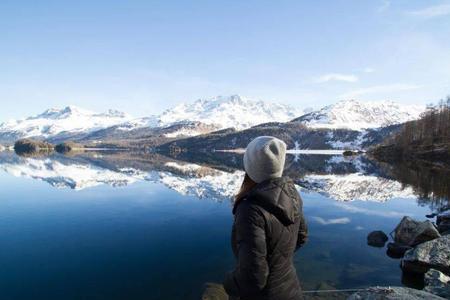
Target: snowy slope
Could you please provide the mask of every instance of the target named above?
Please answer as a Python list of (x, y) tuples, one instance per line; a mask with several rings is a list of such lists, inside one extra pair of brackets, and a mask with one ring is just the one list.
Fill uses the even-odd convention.
[(169, 138), (193, 136), (227, 128), (233, 128), (240, 130), (248, 128), (262, 123), (273, 122), (286, 122), (303, 114), (301, 110), (285, 105), (253, 100), (236, 95), (225, 97), (220, 96), (209, 99), (200, 99), (191, 103), (184, 103), (166, 110), (162, 114), (143, 118), (133, 119), (116, 126), (115, 130), (122, 131), (129, 131), (147, 128), (167, 128), (171, 126), (177, 125), (176, 131), (171, 131), (163, 135)]
[(34, 137), (47, 138), (65, 133), (86, 133), (119, 124), (131, 119), (127, 114), (114, 110), (110, 110), (104, 113), (96, 113), (73, 106), (69, 106), (63, 109), (49, 109), (42, 113), (25, 119), (8, 121), (0, 125), (0, 139), (6, 139), (8, 138), (13, 139), (29, 137)]
[(425, 106), (415, 105), (408, 105), (400, 104), (390, 101), (368, 102), (364, 102), (353, 100), (344, 100), (332, 105), (326, 106), (319, 110), (313, 111), (302, 116), (295, 121), (300, 121), (308, 127), (317, 128), (331, 128), (329, 129), (345, 128), (355, 130), (361, 130), (371, 128), (375, 128), (402, 123), (419, 118), (421, 113), (425, 111)]
[(154, 128), (164, 128), (176, 125), (187, 125), (178, 127), (177, 131), (166, 133), (167, 137), (192, 136), (218, 130), (232, 127), (239, 130), (263, 123), (270, 122), (285, 122), (302, 115), (301, 111), (285, 105), (252, 100), (236, 95), (226, 97), (217, 97), (207, 100), (201, 99), (189, 104), (181, 104), (165, 111), (162, 114), (133, 119), (127, 114), (111, 110), (105, 113), (96, 113), (73, 106), (69, 106), (63, 109), (48, 109), (43, 113), (26, 119), (10, 121), (0, 124), (0, 140), (7, 141), (14, 141), (20, 138), (31, 137), (64, 139), (65, 137), (69, 138), (77, 134), (88, 134), (103, 129), (110, 128), (117, 132), (129, 132), (137, 129)]
[[(285, 105), (253, 100), (236, 95), (225, 97), (220, 96), (210, 99), (200, 99), (188, 104), (180, 104), (157, 115), (134, 119), (124, 113), (111, 110), (105, 113), (96, 113), (72, 106), (61, 109), (50, 109), (39, 115), (20, 120), (14, 120), (0, 124), (0, 141), (10, 142), (26, 137), (53, 138), (59, 140), (69, 139), (78, 135), (84, 136), (91, 133), (106, 129), (103, 137), (113, 134), (118, 137), (128, 135), (133, 136), (134, 130), (146, 130), (146, 128), (167, 128), (171, 126), (178, 126), (162, 134), (169, 138), (184, 136), (193, 136), (227, 128), (244, 129), (263, 123), (272, 122), (287, 122), (294, 119), (312, 128), (327, 128), (332, 129), (343, 128), (361, 131), (400, 123), (419, 118), (420, 114), (425, 110), (425, 106), (403, 105), (388, 101), (380, 102), (359, 102), (355, 100), (342, 101), (305, 114), (299, 109)], [(364, 140), (364, 134), (362, 134), (353, 144), (358, 145)], [(338, 148), (343, 148), (336, 144)]]
[(226, 97), (221, 96), (206, 100), (201, 99), (189, 104), (181, 104), (164, 112), (159, 117), (159, 126), (166, 126), (177, 122), (192, 121), (198, 121), (206, 124), (215, 125), (220, 129), (229, 128), (233, 127), (240, 130), (254, 126), (262, 123), (271, 122), (285, 122), (302, 115), (301, 110), (284, 105), (253, 100), (237, 95)]

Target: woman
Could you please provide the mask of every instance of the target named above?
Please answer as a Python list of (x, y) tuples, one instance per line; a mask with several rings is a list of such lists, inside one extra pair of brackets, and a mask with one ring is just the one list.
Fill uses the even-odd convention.
[(261, 136), (250, 142), (244, 155), (244, 167), (246, 174), (240, 190), (236, 197), (233, 209), (234, 219), (232, 234), (232, 249), (238, 261), (235, 270), (228, 274), (224, 282), (224, 287), (231, 299), (250, 300), (288, 300), (301, 299), (301, 289), (293, 262), (293, 257), (295, 250), (305, 243), (307, 236), (307, 229), (302, 210), (302, 201), (291, 179), (282, 175), (285, 162), (286, 144), (277, 138), (266, 136)]

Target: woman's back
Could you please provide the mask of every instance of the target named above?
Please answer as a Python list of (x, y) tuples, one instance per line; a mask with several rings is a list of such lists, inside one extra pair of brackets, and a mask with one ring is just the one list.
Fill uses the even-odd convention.
[(234, 253), (238, 260), (236, 270), (225, 279), (225, 288), (230, 295), (239, 296), (241, 300), (252, 299), (262, 300), (267, 299), (288, 300), (301, 299), (301, 290), (293, 263), (293, 257), (295, 250), (305, 242), (307, 234), (307, 230), (302, 211), (302, 201), (291, 179), (287, 177), (267, 179), (258, 184), (238, 202), (233, 211), (235, 215), (232, 236), (232, 246)]

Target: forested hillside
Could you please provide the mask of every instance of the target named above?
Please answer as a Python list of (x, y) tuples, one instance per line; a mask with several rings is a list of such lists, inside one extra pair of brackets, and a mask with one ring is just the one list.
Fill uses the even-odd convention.
[(412, 158), (416, 158), (428, 160), (443, 161), (450, 161), (450, 95), (445, 100), (441, 100), (437, 105), (428, 105), (427, 110), (423, 114), (419, 120), (412, 121), (405, 123), (399, 132), (386, 139), (381, 146), (375, 148), (371, 152), (378, 158), (384, 160), (407, 160)]

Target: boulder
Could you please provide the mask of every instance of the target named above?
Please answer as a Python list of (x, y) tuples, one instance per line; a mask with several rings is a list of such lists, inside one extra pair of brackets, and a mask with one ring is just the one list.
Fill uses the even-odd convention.
[(345, 156), (351, 156), (359, 154), (357, 151), (347, 150), (342, 153), (344, 157)]
[(401, 278), (401, 280), (402, 286), (411, 288), (421, 290), (424, 288), (424, 274), (422, 273), (416, 273), (404, 271), (402, 271)]
[(425, 275), (424, 279), (425, 285), (424, 290), (431, 293), (450, 300), (450, 277), (435, 269), (430, 269)]
[(440, 235), (438, 231), (433, 224), (428, 220), (421, 222), (413, 219), (407, 216), (405, 216), (397, 226), (394, 230), (394, 241), (399, 244), (404, 245), (410, 246), (414, 246), (427, 241), (440, 237)]
[(441, 235), (448, 234), (449, 231), (450, 233), (450, 220), (448, 221), (443, 222), (439, 225), (438, 226), (438, 231), (439, 231)]
[(438, 227), (438, 230), (441, 234), (450, 230), (450, 210), (446, 210), (438, 214), (436, 219), (436, 223)]
[(446, 235), (441, 237), (421, 244), (406, 252), (402, 261), (401, 264), (402, 269), (409, 272), (426, 273), (431, 268), (435, 269), (450, 275), (450, 235)]
[(393, 258), (401, 258), (404, 256), (405, 252), (413, 248), (411, 246), (403, 245), (394, 242), (392, 243), (393, 242), (389, 243), (388, 242), (386, 254), (390, 257)]
[(382, 231), (372, 231), (367, 237), (367, 244), (374, 247), (384, 247), (385, 244), (388, 240), (388, 236)]
[(205, 285), (205, 289), (202, 295), (202, 300), (227, 300), (230, 298), (229, 297), (225, 291), (223, 286), (222, 284), (214, 283), (206, 283)]
[(412, 300), (426, 299), (435, 300), (440, 300), (445, 299), (438, 296), (432, 294), (426, 291), (418, 290), (410, 288), (402, 287), (369, 287), (371, 288), (356, 292), (346, 299), (349, 300), (395, 300), (407, 300), (405, 299)]

